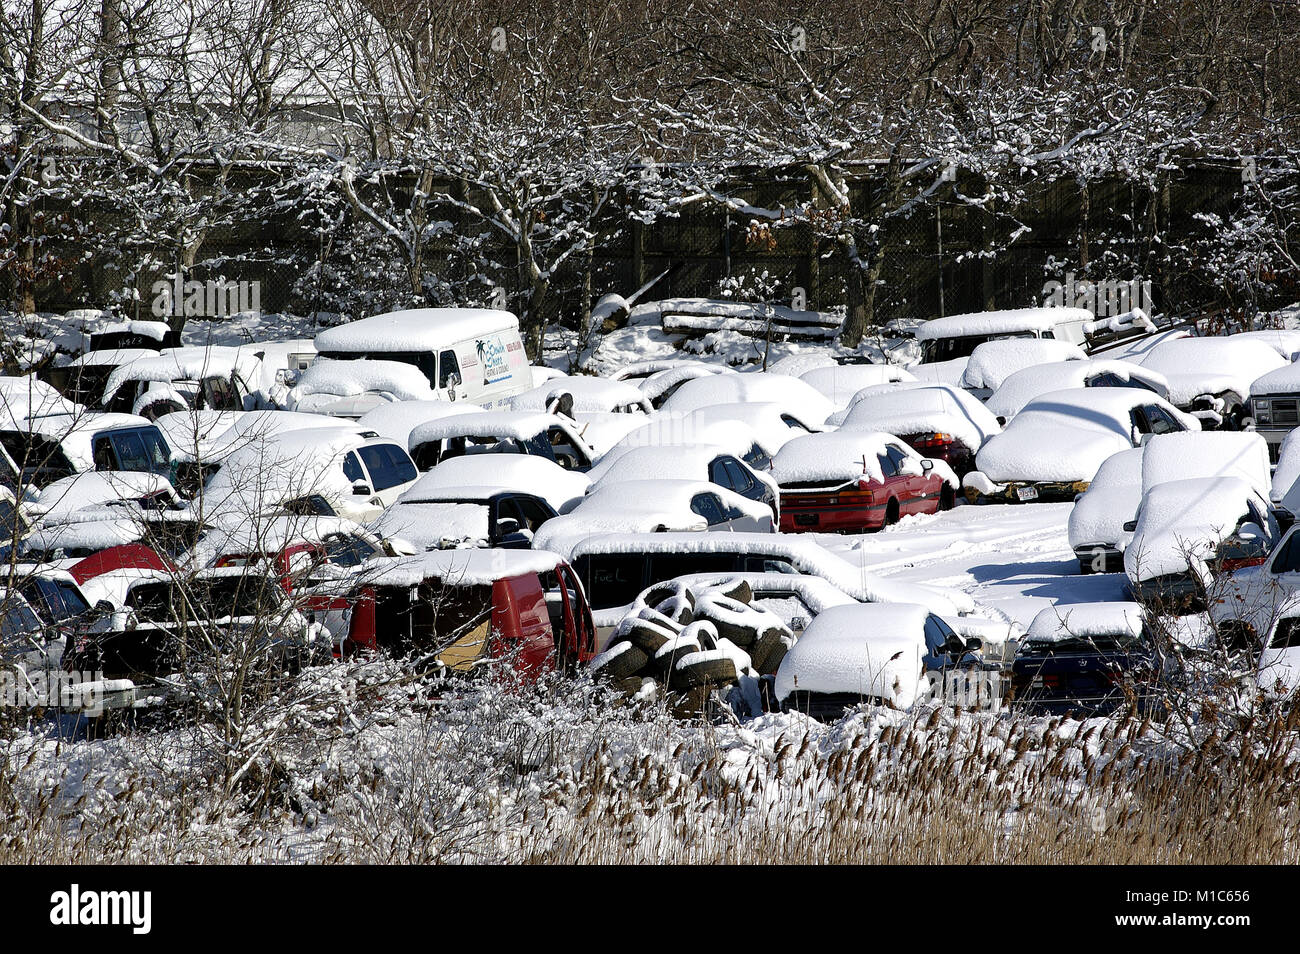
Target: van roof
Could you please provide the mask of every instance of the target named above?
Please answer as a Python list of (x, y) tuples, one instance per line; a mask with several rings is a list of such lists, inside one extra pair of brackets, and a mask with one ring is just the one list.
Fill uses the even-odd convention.
[(915, 338), (921, 341), (948, 338), (1036, 331), (1042, 332), (1070, 322), (1094, 320), (1093, 313), (1085, 309), (1069, 307), (1033, 307), (1026, 308), (955, 315), (926, 321), (916, 329)]
[(440, 350), (473, 336), (518, 329), (518, 319), (514, 314), (501, 310), (470, 308), (425, 308), (395, 311), (358, 320), (323, 331), (314, 338), (317, 352), (423, 352)]

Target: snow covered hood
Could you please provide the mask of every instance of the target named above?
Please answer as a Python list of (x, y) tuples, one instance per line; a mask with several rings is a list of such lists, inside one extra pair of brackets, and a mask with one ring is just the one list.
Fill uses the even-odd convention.
[(1155, 392), (1165, 398), (1168, 393), (1168, 380), (1162, 373), (1127, 361), (1104, 359), (1089, 359), (1084, 361), (1057, 361), (1021, 369), (1006, 377), (986, 402), (987, 409), (993, 414), (1010, 420), (1030, 401), (1043, 394), (1059, 390), (1081, 388), (1086, 380), (1096, 375), (1110, 373), (1124, 380), (1140, 380), (1155, 385)]
[(627, 405), (633, 405), (648, 413), (652, 411), (643, 392), (631, 383), (584, 375), (559, 377), (509, 398), (509, 408), (518, 411), (545, 411), (553, 400), (566, 393), (573, 397), (573, 413), (593, 413), (608, 412)]
[(1142, 482), (1144, 490), (1163, 483), (1199, 477), (1238, 477), (1244, 480), (1262, 497), (1268, 497), (1271, 487), (1270, 464), (1267, 443), (1261, 435), (1252, 432), (1208, 431), (1153, 435), (1143, 447)]
[(455, 457), (444, 461), (422, 475), (399, 497), (399, 502), (410, 502), (431, 499), (442, 499), (446, 491), (453, 488), (479, 487), (490, 493), (509, 491), (532, 494), (545, 499), (557, 512), (584, 498), (590, 483), (586, 475), (568, 470), (543, 457), (519, 454), (485, 455), (480, 454)]
[(794, 412), (811, 424), (820, 426), (835, 409), (830, 400), (806, 381), (786, 375), (758, 372), (730, 372), (697, 379), (685, 383), (664, 402), (660, 410), (674, 414), (684, 414), (704, 407), (740, 403), (768, 402), (781, 405), (784, 411)]
[(1140, 637), (1143, 631), (1143, 611), (1141, 605), (1133, 602), (1114, 601), (1051, 606), (1039, 612), (1035, 617), (1026, 633), (1027, 642), (1055, 642), (1069, 639), (1121, 635)]
[[(785, 444), (773, 459), (772, 474), (782, 487), (794, 483), (825, 481), (844, 483), (861, 478), (883, 481), (884, 477), (878, 458), (889, 444), (898, 447), (915, 466), (914, 474), (922, 474), (921, 456), (900, 439), (891, 434), (851, 429), (842, 429), (834, 432), (797, 437)], [(935, 472), (957, 487), (956, 479), (941, 461), (934, 461)]]
[(450, 415), (421, 423), (411, 428), (407, 447), (412, 450), (421, 444), (457, 437), (475, 437), (526, 440), (546, 432), (552, 426), (566, 426), (566, 420), (556, 415), (539, 412), (490, 410)]
[(457, 416), (482, 410), (479, 406), (462, 402), (455, 402), (433, 399), (420, 400), (402, 400), (383, 404), (368, 412), (356, 421), (358, 427), (375, 432), (394, 441), (403, 447), (408, 447), (411, 430), (418, 425), (444, 417)]
[(1135, 518), (1142, 498), (1142, 472), (1144, 448), (1139, 447), (1121, 451), (1106, 459), (1097, 472), (1087, 491), (1076, 500), (1071, 511), (1068, 524), (1068, 540), (1072, 549), (1092, 545), (1114, 546), (1122, 542), (1126, 535), (1122, 525)]
[(916, 377), (906, 369), (893, 364), (855, 364), (849, 365), (831, 364), (804, 372), (799, 378), (812, 386), (824, 395), (838, 408), (844, 407), (864, 388), (890, 383), (915, 381)]
[(1246, 516), (1249, 502), (1255, 495), (1248, 482), (1236, 477), (1214, 477), (1173, 481), (1154, 486), (1144, 494), (1134, 536), (1125, 551), (1125, 570), (1131, 580), (1141, 581), (1165, 575), (1185, 573), (1190, 569), (1199, 574), (1204, 573), (1203, 562), (1225, 538), (1233, 533), (1242, 517)]
[(796, 691), (851, 694), (884, 699), (906, 709), (917, 699), (926, 648), (924, 629), (929, 613), (924, 606), (908, 604), (868, 604), (831, 607), (817, 615), (783, 660), (776, 675), (775, 694), (782, 701)]

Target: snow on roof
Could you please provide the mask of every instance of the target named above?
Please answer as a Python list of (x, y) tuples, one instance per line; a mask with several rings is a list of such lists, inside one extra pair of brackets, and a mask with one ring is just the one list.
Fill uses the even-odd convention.
[(614, 381), (633, 381), (633, 379), (644, 379), (663, 372), (675, 370), (695, 369), (708, 373), (721, 373), (725, 369), (716, 364), (712, 364), (695, 359), (683, 358), (658, 358), (628, 363), (605, 376)]
[(916, 380), (925, 383), (931, 383), (944, 384), (956, 387), (961, 387), (969, 360), (969, 355), (944, 361), (914, 365), (909, 368)]
[(696, 362), (692, 362), (686, 365), (661, 369), (635, 381), (643, 396), (652, 402), (661, 395), (686, 381), (721, 373), (721, 368)]
[(1064, 323), (1093, 320), (1093, 312), (1079, 308), (1032, 307), (1027, 308), (956, 315), (926, 321), (916, 329), (915, 337), (922, 341), (945, 338), (1008, 334), (1030, 331), (1044, 332)]
[(785, 444), (772, 460), (772, 474), (783, 487), (791, 483), (820, 481), (847, 482), (862, 478), (883, 480), (883, 473), (877, 455), (884, 454), (886, 445), (898, 446), (910, 459), (917, 461), (916, 470), (920, 474), (920, 456), (895, 435), (881, 432), (842, 429), (833, 433), (813, 434), (797, 437)]
[(1142, 496), (1142, 468), (1144, 448), (1140, 447), (1120, 451), (1107, 458), (1097, 471), (1087, 491), (1076, 500), (1071, 511), (1068, 524), (1068, 540), (1072, 549), (1092, 545), (1112, 546), (1120, 543), (1125, 536), (1123, 524), (1135, 518)]
[(819, 368), (837, 365), (834, 357), (828, 350), (819, 348), (811, 351), (794, 353), (768, 364), (768, 373), (786, 375), (794, 377), (802, 377), (806, 372)]
[(20, 422), (30, 418), (46, 415), (74, 415), (84, 410), (82, 406), (66, 399), (56, 390), (46, 383), (30, 377), (0, 377), (0, 404), (3, 408), (3, 415), (0, 419), (4, 426), (20, 427)]
[(708, 482), (699, 480), (643, 480), (627, 481), (593, 490), (571, 513), (549, 520), (536, 531), (535, 545), (562, 553), (571, 549), (574, 544), (590, 535), (611, 532), (649, 532), (660, 526), (670, 531), (705, 531), (708, 527), (707, 519), (691, 510), (692, 497), (701, 493), (716, 494), (725, 505), (733, 505), (750, 515), (771, 517), (770, 509)]
[[(1152, 403), (1174, 410), (1155, 395), (1144, 390), (1127, 388), (1082, 388), (1050, 392), (1031, 400), (1002, 432), (989, 440), (977, 455), (977, 468), (992, 481), (1090, 481), (1104, 461), (1113, 454), (1133, 446), (1131, 410), (1136, 405)], [(1186, 416), (1177, 416), (1186, 423)]]
[(501, 410), (480, 411), (449, 415), (412, 426), (407, 447), (412, 450), (421, 444), (458, 437), (481, 437), (485, 438), (527, 440), (545, 432), (552, 426), (567, 426), (573, 429), (573, 424), (556, 415), (540, 412)]
[(87, 352), (80, 355), (68, 362), (68, 366), (108, 366), (125, 364), (135, 360), (158, 356), (158, 352), (153, 350), (140, 348), (122, 348), (120, 349), (103, 349)]
[(1107, 359), (1089, 359), (1084, 361), (1072, 360), (1051, 362), (1017, 370), (1005, 378), (985, 403), (991, 413), (1009, 420), (1017, 414), (1026, 403), (1042, 394), (1059, 390), (1083, 387), (1086, 380), (1101, 374), (1113, 374), (1124, 380), (1136, 380), (1155, 385), (1154, 392), (1165, 396), (1168, 392), (1168, 380), (1160, 372), (1126, 361)]
[(153, 422), (162, 431), (177, 460), (195, 460), (208, 457), (225, 433), (247, 412), (235, 411), (216, 411), (209, 409), (189, 409), (161, 415)]
[(1249, 396), (1253, 381), (1289, 363), (1264, 341), (1231, 337), (1186, 338), (1168, 340), (1152, 349), (1141, 361), (1143, 366), (1164, 374), (1169, 381), (1170, 401), (1184, 407), (1200, 395), (1231, 391), (1243, 397)]
[(1250, 396), (1266, 396), (1276, 394), (1293, 394), (1300, 391), (1300, 364), (1290, 363), (1261, 375), (1250, 384)]
[(815, 368), (799, 375), (800, 379), (811, 385), (824, 395), (838, 408), (846, 407), (858, 392), (867, 387), (896, 382), (911, 382), (917, 380), (914, 375), (900, 366), (888, 364), (850, 365), (836, 365)]
[(205, 377), (216, 376), (227, 377), (237, 370), (253, 366), (255, 360), (251, 354), (241, 354), (241, 349), (233, 347), (211, 346), (175, 348), (158, 354), (149, 354), (119, 365), (110, 373), (106, 382), (103, 398), (105, 404), (111, 401), (121, 385), (134, 381), (172, 382), (181, 381), (198, 381)]
[(121, 518), (84, 520), (44, 524), (34, 529), (23, 541), (23, 548), (28, 551), (47, 552), (59, 549), (87, 549), (100, 550), (140, 540), (148, 531), (140, 518), (122, 517)]
[(101, 335), (127, 333), (148, 337), (161, 342), (165, 339), (170, 330), (168, 322), (153, 320), (128, 320), (109, 322), (92, 328), (91, 335)]
[(473, 308), (426, 308), (395, 311), (358, 320), (320, 332), (313, 341), (320, 353), (336, 352), (353, 353), (398, 352), (438, 352), (464, 340), (496, 332), (518, 330), (518, 319), (508, 311)]
[(385, 537), (403, 539), (417, 549), (433, 549), (465, 545), (480, 545), (487, 542), (490, 534), (489, 520), (490, 512), (485, 498), (492, 492), (488, 491), (480, 499), (477, 494), (467, 500), (408, 502), (399, 501), (385, 510), (371, 525), (373, 531)]
[(546, 411), (551, 402), (566, 392), (573, 397), (573, 412), (578, 413), (607, 412), (626, 405), (635, 405), (648, 412), (653, 409), (648, 406), (648, 400), (641, 390), (631, 383), (584, 375), (554, 378), (539, 386), (515, 395), (508, 399), (510, 409), (521, 411)]
[(429, 580), (437, 580), (452, 587), (490, 585), (496, 581), (534, 573), (539, 574), (554, 570), (562, 561), (558, 555), (539, 549), (468, 549), (433, 550), (416, 556), (393, 559), (373, 559), (364, 564), (367, 583), (379, 586), (414, 586)]
[(126, 500), (135, 500), (148, 495), (165, 493), (174, 498), (176, 493), (167, 477), (152, 473), (108, 471), (89, 471), (54, 481), (45, 487), (32, 507), (33, 512), (41, 515), (42, 519), (51, 522), (59, 522), (76, 510)]
[(1082, 361), (1087, 356), (1079, 346), (1069, 342), (1050, 339), (1009, 339), (985, 342), (977, 346), (971, 354), (962, 378), (962, 386), (973, 389), (996, 389), (1011, 375), (1020, 370), (1049, 362)]
[(919, 695), (923, 658), (927, 653), (924, 630), (930, 612), (923, 605), (903, 604), (865, 604), (830, 607), (817, 615), (779, 665), (774, 689), (777, 699), (786, 699), (796, 691), (860, 695), (866, 699), (882, 699), (906, 709)]
[[(1191, 569), (1199, 575), (1204, 573), (1203, 562), (1220, 542), (1235, 531), (1239, 521), (1248, 513), (1248, 503), (1255, 495), (1249, 483), (1237, 477), (1202, 477), (1163, 483), (1152, 487), (1144, 493), (1134, 534), (1124, 553), (1125, 570), (1131, 580), (1140, 581), (1171, 574), (1182, 574)], [(1267, 506), (1260, 501), (1261, 510)]]
[(443, 461), (421, 476), (398, 499), (409, 502), (427, 499), (440, 499), (451, 488), (482, 487), (492, 493), (507, 491), (533, 494), (544, 499), (559, 513), (582, 500), (591, 482), (586, 475), (567, 470), (544, 457), (518, 454), (496, 455), (460, 455)]
[(906, 387), (878, 387), (859, 392), (841, 424), (841, 430), (868, 430), (900, 435), (912, 435), (930, 432), (949, 433), (973, 451), (978, 450), (988, 438), (1002, 431), (996, 419), (978, 400), (963, 390), (946, 385), (923, 385), (917, 383)]
[(1088, 638), (1119, 635), (1141, 637), (1144, 627), (1142, 606), (1133, 602), (1108, 601), (1100, 602), (1049, 606), (1035, 616), (1026, 633), (1026, 640), (1033, 642), (1055, 642), (1073, 638)]
[(835, 408), (831, 401), (807, 382), (787, 375), (759, 372), (734, 372), (715, 375), (686, 382), (663, 403), (661, 410), (675, 414), (685, 414), (705, 407), (727, 404), (763, 402), (780, 404), (786, 411), (797, 413), (811, 425), (822, 425)]
[(735, 553), (786, 560), (800, 572), (823, 578), (854, 599), (866, 602), (912, 602), (927, 605), (935, 612), (949, 614), (970, 611), (974, 606), (973, 598), (962, 592), (882, 577), (863, 566), (855, 566), (842, 556), (831, 552), (807, 536), (778, 533), (685, 533), (664, 532), (660, 533), (616, 533), (594, 534), (575, 542), (568, 551), (571, 562), (588, 555), (628, 553)]
[(405, 362), (367, 359), (345, 360), (333, 360), (318, 358), (300, 377), (289, 393), (289, 403), (292, 407), (312, 395), (328, 395), (336, 397), (346, 397), (375, 392), (390, 394), (397, 400), (432, 400), (435, 394), (424, 373), (417, 366)]
[(590, 470), (587, 475), (594, 484), (624, 455), (636, 448), (681, 446), (686, 445), (706, 445), (714, 448), (716, 454), (728, 454), (743, 458), (755, 444), (755, 438), (749, 426), (739, 421), (699, 421), (693, 415), (682, 417), (667, 415), (658, 415), (629, 432), (610, 448)]
[(419, 424), (438, 419), (482, 410), (479, 406), (462, 402), (432, 399), (428, 400), (404, 400), (383, 404), (368, 412), (356, 421), (357, 426), (377, 433), (394, 441), (404, 447), (408, 447), (411, 430)]
[(1239, 477), (1246, 481), (1262, 496), (1267, 497), (1271, 488), (1270, 463), (1267, 443), (1261, 435), (1251, 432), (1211, 431), (1161, 434), (1150, 437), (1143, 448), (1142, 483), (1145, 490), (1165, 482), (1199, 477)]
[(602, 468), (592, 487), (603, 487), (622, 482), (642, 480), (649, 474), (658, 479), (682, 479), (695, 480), (708, 479), (710, 462), (724, 452), (713, 444), (678, 444), (673, 445), (646, 446), (625, 448), (609, 466)]
[[(783, 419), (788, 414), (783, 405), (772, 402), (753, 402), (714, 405), (698, 408), (681, 418), (692, 426), (737, 422), (746, 426), (756, 443), (770, 455), (775, 454), (789, 440), (806, 433), (802, 428), (792, 426)], [(819, 428), (819, 422), (801, 420), (795, 417), (811, 429)]]

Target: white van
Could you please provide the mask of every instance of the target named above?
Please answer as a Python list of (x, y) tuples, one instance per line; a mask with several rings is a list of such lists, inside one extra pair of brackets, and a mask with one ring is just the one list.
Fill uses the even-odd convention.
[(337, 360), (364, 359), (398, 361), (418, 366), (439, 398), (495, 406), (533, 386), (516, 315), (502, 310), (459, 308), (429, 308), (397, 311), (369, 317), (323, 331), (313, 341), (320, 358)]
[(1084, 326), (1095, 320), (1095, 315), (1086, 309), (1069, 307), (1032, 307), (1017, 309), (956, 315), (926, 321), (916, 328), (915, 337), (921, 344), (922, 353), (921, 364), (929, 364), (969, 357), (979, 345), (989, 341), (1016, 338), (1057, 339), (1080, 345), (1085, 343)]

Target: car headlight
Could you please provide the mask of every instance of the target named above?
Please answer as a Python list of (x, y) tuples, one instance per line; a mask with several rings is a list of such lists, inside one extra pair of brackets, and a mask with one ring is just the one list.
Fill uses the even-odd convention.
[(1257, 422), (1263, 423), (1267, 423), (1271, 422), (1271, 404), (1266, 400), (1252, 400), (1252, 412)]

